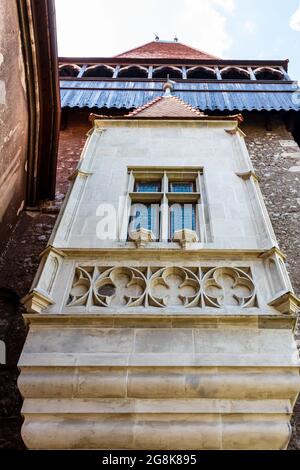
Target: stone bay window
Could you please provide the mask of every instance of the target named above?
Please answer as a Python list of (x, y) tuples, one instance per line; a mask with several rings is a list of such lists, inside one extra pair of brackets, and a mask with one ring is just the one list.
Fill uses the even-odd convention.
[[(62, 107), (85, 106), (102, 110), (90, 116), (92, 124), (77, 170), (72, 176), (71, 188), (48, 246), (42, 254), (40, 267), (31, 290), (24, 300), (29, 331), (19, 363), (21, 371), (18, 383), (24, 399), (22, 436), (29, 449), (44, 449), (247, 450), (286, 449), (291, 435), (291, 418), (300, 387), (299, 371), (300, 361), (293, 333), (300, 302), (294, 293), (280, 248), (274, 233), (240, 125), (241, 116), (228, 110), (272, 109), (276, 106), (292, 108), (286, 62), (241, 61), (237, 70), (236, 61), (222, 60), (179, 43), (157, 41), (107, 60), (85, 60), (77, 82), (67, 75), (62, 78)], [(108, 239), (96, 236), (102, 207), (119, 208), (115, 236)], [(82, 76), (84, 66), (93, 67), (98, 64), (114, 68), (113, 77), (95, 78)], [(265, 65), (282, 72), (280, 87), (266, 72)], [(143, 73), (146, 78), (134, 78), (137, 66), (147, 68)], [(110, 112), (105, 117), (102, 111), (108, 107)], [(174, 54), (166, 61), (163, 54)]]

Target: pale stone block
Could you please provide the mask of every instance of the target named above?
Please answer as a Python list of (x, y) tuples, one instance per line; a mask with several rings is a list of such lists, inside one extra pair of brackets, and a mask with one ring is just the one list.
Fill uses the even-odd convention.
[(244, 418), (238, 417), (227, 417), (222, 419), (222, 448), (225, 450), (283, 450), (287, 447), (291, 434), (291, 428), (289, 422), (289, 417), (283, 415), (279, 417), (275, 416), (265, 417), (261, 416), (251, 417), (251, 420), (246, 415)]
[(50, 416), (45, 419), (32, 418), (24, 423), (22, 430), (22, 437), (26, 446), (31, 449), (80, 449), (133, 449), (133, 428), (132, 423), (125, 418), (108, 417), (100, 419), (99, 417), (92, 419), (87, 416), (83, 416), (79, 419), (75, 417), (70, 418), (66, 417), (59, 419)]
[(73, 391), (75, 379), (75, 368), (63, 368), (56, 367), (52, 368), (48, 367), (44, 368), (35, 368), (31, 369), (23, 368), (21, 374), (18, 379), (18, 387), (22, 395), (28, 398), (39, 398), (66, 397), (70, 397), (73, 395)]
[(190, 416), (183, 416), (179, 421), (169, 417), (165, 420), (138, 421), (135, 426), (134, 437), (134, 448), (139, 449), (146, 449), (153, 450), (158, 449), (167, 450), (165, 449), (174, 450), (180, 449), (191, 450), (195, 449), (210, 450), (220, 448), (221, 440), (221, 427), (219, 421), (202, 415), (200, 420)]
[(192, 330), (184, 329), (168, 330), (170, 329), (157, 329), (153, 330), (147, 329), (143, 330), (137, 330), (135, 336), (135, 347), (134, 349), (135, 353), (148, 353), (150, 354), (155, 353), (186, 354), (194, 352)]
[(76, 378), (77, 380), (75, 395), (76, 397), (103, 398), (107, 397), (110, 398), (126, 397), (126, 390), (127, 370), (122, 368), (108, 368), (103, 369), (95, 368), (90, 369), (86, 368), (79, 368), (78, 373)]
[(172, 369), (168, 369), (155, 371), (147, 369), (140, 371), (136, 369), (134, 370), (129, 370), (128, 376), (127, 393), (128, 397), (144, 398), (179, 397), (185, 396), (185, 377), (183, 372), (173, 372)]
[(31, 331), (23, 351), (25, 355), (37, 353), (41, 354), (52, 353), (74, 353), (95, 354), (101, 352), (106, 353), (113, 352), (118, 353), (125, 352), (131, 352), (133, 345), (133, 340), (134, 334), (133, 330), (124, 328), (120, 329), (100, 328), (70, 328), (66, 329), (50, 328), (39, 328)]

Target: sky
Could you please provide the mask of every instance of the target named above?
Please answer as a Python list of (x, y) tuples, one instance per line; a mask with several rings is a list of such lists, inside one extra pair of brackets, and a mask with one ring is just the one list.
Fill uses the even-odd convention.
[(290, 59), (289, 70), (291, 78), (300, 81), (300, 0), (96, 0), (56, 0), (56, 10), (59, 56), (104, 57), (112, 56), (154, 40), (156, 34), (163, 40), (172, 40), (176, 35), (180, 42), (205, 51), (225, 59)]

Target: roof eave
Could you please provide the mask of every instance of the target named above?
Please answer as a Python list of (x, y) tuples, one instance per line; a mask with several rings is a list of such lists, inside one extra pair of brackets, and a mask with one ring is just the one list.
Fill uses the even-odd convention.
[(239, 123), (244, 121), (242, 114), (231, 115), (227, 116), (212, 116), (204, 115), (192, 117), (181, 117), (177, 116), (173, 117), (165, 116), (167, 117), (158, 116), (160, 117), (140, 116), (107, 116), (99, 115), (92, 113), (89, 116), (89, 121), (95, 124), (95, 121), (101, 122), (114, 121), (168, 121), (226, 121), (237, 122)]
[(155, 58), (131, 58), (109, 57), (59, 57), (58, 61), (61, 64), (77, 63), (75, 64), (109, 64), (134, 64), (157, 65), (204, 65), (227, 66), (231, 65), (236, 66), (254, 66), (258, 67), (267, 66), (283, 66), (287, 72), (288, 69), (289, 59), (281, 60), (253, 60), (205, 59), (177, 59)]

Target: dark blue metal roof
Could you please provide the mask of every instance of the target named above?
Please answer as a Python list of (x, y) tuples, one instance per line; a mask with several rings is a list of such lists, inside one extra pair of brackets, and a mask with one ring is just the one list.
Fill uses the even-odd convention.
[[(251, 82), (247, 83), (227, 83), (223, 81), (208, 83), (184, 82), (176, 83), (173, 94), (183, 100), (190, 105), (203, 111), (207, 110), (212, 111), (218, 110), (223, 111), (266, 110), (287, 111), (291, 110), (300, 111), (300, 92), (295, 83), (288, 82), (272, 83), (268, 84)], [(142, 82), (132, 81), (79, 81), (61, 80), (61, 102), (62, 108), (68, 107), (91, 108), (124, 108), (128, 109), (137, 108), (162, 95), (163, 82), (144, 81)]]

